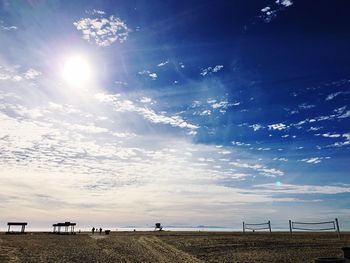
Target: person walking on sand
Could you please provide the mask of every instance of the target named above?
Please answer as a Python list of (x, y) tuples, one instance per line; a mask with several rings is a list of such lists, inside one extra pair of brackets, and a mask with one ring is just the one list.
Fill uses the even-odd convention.
[(100, 227), (99, 232), (101, 235), (102, 231), (102, 228)]
[(92, 229), (92, 234), (94, 234), (95, 230), (94, 226)]

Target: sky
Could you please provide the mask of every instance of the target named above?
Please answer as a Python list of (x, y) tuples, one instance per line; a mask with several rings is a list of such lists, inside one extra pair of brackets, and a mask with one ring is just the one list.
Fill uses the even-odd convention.
[(350, 104), (350, 36), (348, 15), (349, 1), (254, 0), (246, 1), (154, 1), (88, 1), (0, 0), (0, 220), (2, 229), (7, 221), (28, 221), (30, 227), (44, 227), (60, 221), (72, 221), (81, 226), (151, 226), (156, 222), (177, 227), (202, 225), (240, 228), (242, 222), (272, 222), (272, 227), (288, 228), (288, 219), (310, 222), (339, 219), (341, 229), (350, 229)]

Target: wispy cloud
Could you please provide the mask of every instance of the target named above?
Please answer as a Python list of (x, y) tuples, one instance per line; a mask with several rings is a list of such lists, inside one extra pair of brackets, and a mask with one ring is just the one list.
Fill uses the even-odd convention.
[(21, 72), (19, 67), (13, 67), (1, 66), (0, 64), (0, 81), (3, 80), (8, 80), (17, 82), (23, 80), (23, 79), (32, 80), (36, 78), (42, 74), (41, 72), (35, 69), (31, 68), (24, 72)]
[(228, 163), (236, 167), (242, 168), (255, 170), (259, 172), (259, 174), (264, 176), (271, 177), (281, 176), (284, 175), (284, 172), (275, 168), (269, 168), (261, 164), (258, 164), (244, 163), (240, 161), (238, 162), (236, 161)]
[(325, 100), (328, 101), (332, 100), (339, 96), (340, 95), (345, 95), (350, 93), (350, 92), (346, 91), (341, 91), (333, 93), (332, 93), (327, 96)]
[(308, 158), (302, 159), (299, 161), (304, 162), (310, 164), (316, 164), (321, 163), (322, 160), (326, 159), (330, 159), (330, 157), (311, 157), (313, 158)]
[(325, 194), (329, 195), (345, 193), (350, 193), (350, 189), (349, 185), (338, 186), (326, 185), (304, 185), (284, 184), (264, 184), (260, 185), (255, 185), (254, 187), (270, 193), (274, 193), (295, 194)]
[(195, 130), (199, 128), (199, 126), (186, 122), (182, 117), (177, 115), (171, 116), (165, 116), (167, 115), (157, 113), (153, 110), (148, 108), (135, 105), (131, 100), (125, 100), (121, 99), (119, 94), (115, 95), (101, 93), (96, 95), (96, 99), (102, 102), (108, 103), (114, 106), (114, 110), (120, 112), (132, 112), (136, 113), (140, 115), (144, 118), (154, 123), (166, 124), (170, 125), (174, 127), (185, 128), (192, 130)]
[(238, 106), (240, 105), (240, 102), (235, 102), (231, 103), (226, 99), (219, 99), (221, 100), (213, 99), (208, 99), (207, 102), (211, 107), (214, 110), (220, 110), (218, 111), (222, 113), (226, 113), (226, 112), (229, 107)]
[(91, 10), (86, 10), (85, 13), (91, 15), (105, 15), (106, 13), (104, 11), (100, 10), (93, 9)]
[(310, 109), (316, 107), (316, 105), (304, 103), (301, 104), (300, 105), (299, 103), (298, 108), (303, 110)]

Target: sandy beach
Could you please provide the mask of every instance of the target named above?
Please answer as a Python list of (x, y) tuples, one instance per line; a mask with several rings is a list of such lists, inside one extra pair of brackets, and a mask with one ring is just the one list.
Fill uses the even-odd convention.
[(161, 232), (113, 232), (109, 235), (104, 235), (85, 233), (81, 233), (74, 235), (57, 235), (46, 233), (28, 233), (24, 235), (12, 235), (0, 234), (0, 262), (122, 262), (235, 262), (239, 263), (258, 262), (284, 262), (295, 263), (313, 262), (314, 258), (321, 257), (342, 256), (341, 246), (350, 245), (350, 233), (342, 234), (341, 240), (337, 239), (334, 233), (296, 233), (292, 239), (288, 233), (250, 233), (246, 234), (238, 233), (208, 232), (173, 232), (163, 231)]

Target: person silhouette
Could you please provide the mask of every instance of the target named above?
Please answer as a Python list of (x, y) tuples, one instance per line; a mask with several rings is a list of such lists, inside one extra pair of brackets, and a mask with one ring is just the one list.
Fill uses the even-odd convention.
[(102, 228), (100, 227), (99, 232), (101, 235), (102, 231)]
[(95, 230), (94, 226), (92, 229), (92, 234), (94, 234)]

